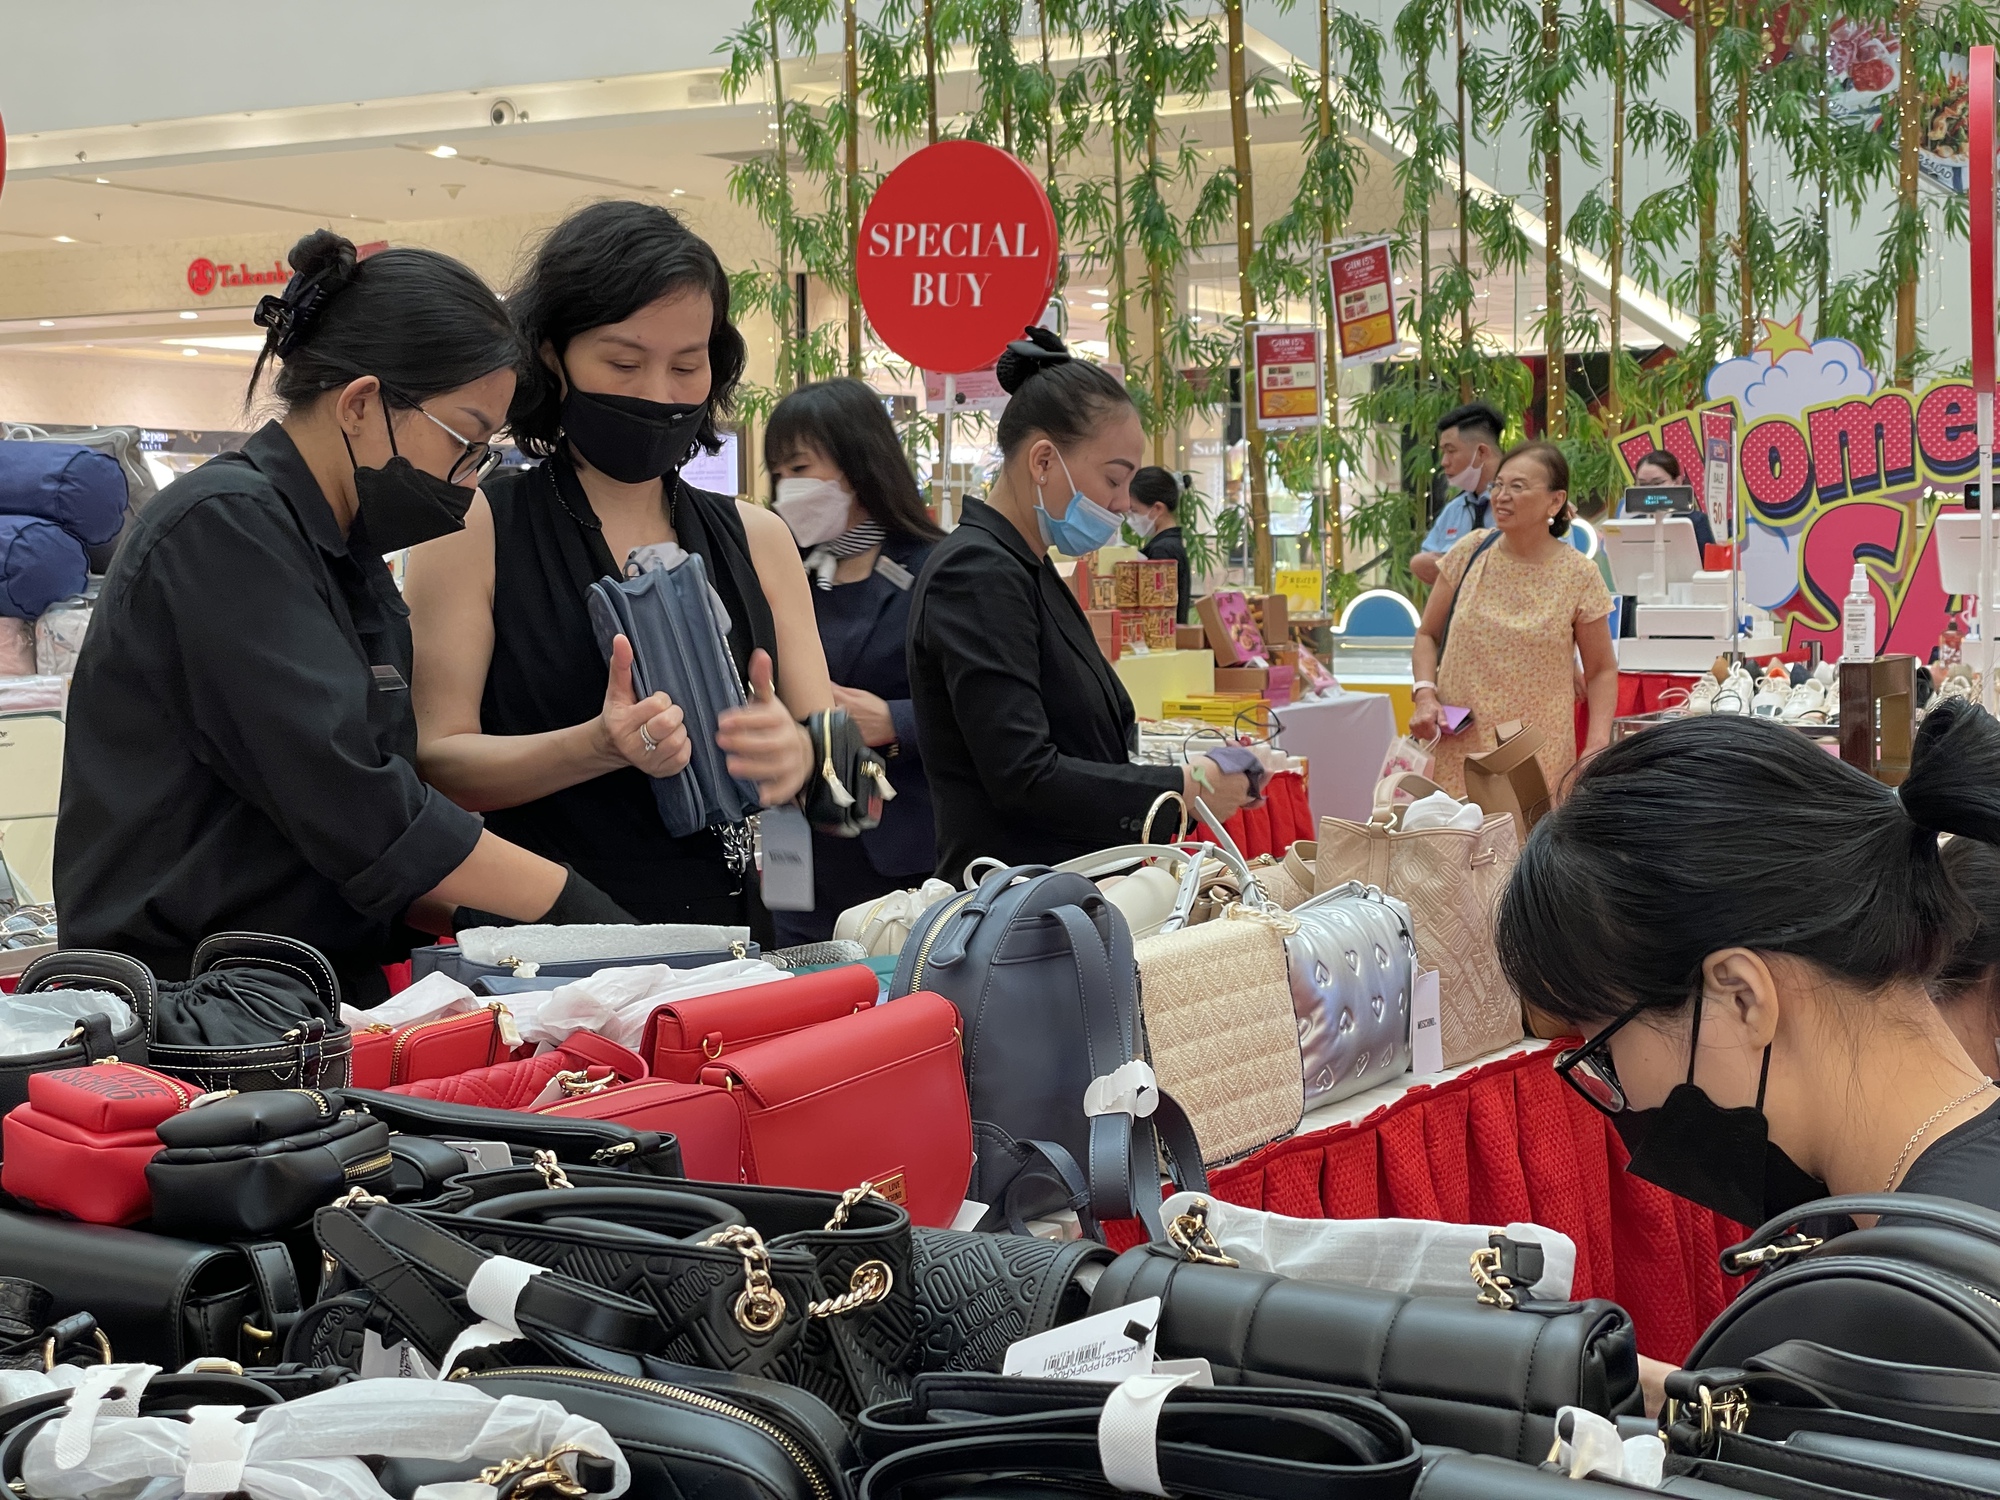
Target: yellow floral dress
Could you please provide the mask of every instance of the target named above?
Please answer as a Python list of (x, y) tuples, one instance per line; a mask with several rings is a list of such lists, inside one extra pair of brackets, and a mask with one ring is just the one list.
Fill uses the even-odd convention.
[(1465, 796), (1464, 758), (1496, 747), (1495, 726), (1514, 720), (1543, 731), (1546, 740), (1538, 756), (1551, 790), (1559, 793), (1562, 778), (1575, 763), (1574, 627), (1608, 617), (1613, 602), (1595, 565), (1566, 541), (1537, 564), (1513, 558), (1503, 541), (1488, 549), (1465, 578), (1474, 552), (1492, 532), (1477, 530), (1460, 539), (1440, 563), (1440, 576), (1459, 589), (1438, 678), (1438, 696), (1444, 705), (1471, 708), (1474, 716), (1462, 734), (1443, 736), (1435, 750), (1434, 780), (1455, 796)]

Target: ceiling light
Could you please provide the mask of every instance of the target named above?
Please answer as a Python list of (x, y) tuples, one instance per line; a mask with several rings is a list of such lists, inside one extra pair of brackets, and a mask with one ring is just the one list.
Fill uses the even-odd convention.
[(186, 348), (182, 350), (183, 357), (198, 357), (200, 350), (193, 348)]
[(1090, 295), (1100, 297), (1108, 296), (1109, 292), (1107, 288), (1090, 288), (1088, 290)]
[(1090, 303), (1091, 310), (1096, 311), (1104, 311), (1108, 310), (1108, 303), (1101, 301)]
[(447, 144), (440, 144), (429, 153), (435, 157), (445, 159), (454, 157), (458, 155), (456, 148)]
[(683, 189), (678, 188), (671, 190), (670, 196), (681, 196), (685, 195), (685, 190)]
[(194, 320), (198, 318), (198, 312), (191, 310), (185, 310), (180, 312), (179, 317), (183, 320)]
[(1531, 311), (1537, 312), (1546, 310), (1548, 304), (1544, 303), (1538, 303), (1533, 305)]
[(224, 335), (203, 337), (171, 338), (162, 341), (171, 346), (178, 346), (190, 350), (194, 348), (250, 352), (261, 350), (267, 341), (263, 335)]
[(109, 185), (109, 179), (100, 176), (95, 178), (95, 183), (99, 185)]
[(60, 235), (52, 237), (56, 243), (67, 244), (72, 244), (76, 242), (72, 236)]
[(44, 327), (52, 327), (56, 326), (54, 320), (50, 319), (44, 319), (39, 321), (39, 326)]

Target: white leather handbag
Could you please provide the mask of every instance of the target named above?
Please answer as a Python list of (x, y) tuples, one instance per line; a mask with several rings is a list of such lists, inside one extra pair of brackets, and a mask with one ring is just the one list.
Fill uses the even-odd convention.
[(835, 939), (857, 942), (874, 958), (900, 954), (912, 925), (923, 912), (938, 901), (955, 893), (947, 882), (931, 878), (915, 889), (892, 892), (877, 899), (848, 908), (837, 918), (833, 934)]

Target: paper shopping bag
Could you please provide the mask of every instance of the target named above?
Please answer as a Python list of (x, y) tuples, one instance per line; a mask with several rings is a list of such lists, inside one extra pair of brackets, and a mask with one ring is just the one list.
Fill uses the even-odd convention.
[(1497, 748), (1465, 757), (1464, 774), (1468, 797), (1490, 815), (1509, 814), (1515, 820), (1518, 837), (1523, 844), (1535, 823), (1550, 809), (1551, 795), (1538, 755), (1545, 742), (1543, 731), (1513, 721), (1496, 727)]

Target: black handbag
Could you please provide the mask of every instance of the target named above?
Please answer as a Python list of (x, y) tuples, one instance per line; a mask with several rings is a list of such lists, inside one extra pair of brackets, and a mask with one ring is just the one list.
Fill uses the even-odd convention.
[(392, 1161), (388, 1128), (368, 1114), (341, 1107), (340, 1096), (309, 1090), (265, 1090), (224, 1098), (171, 1116), (157, 1127), (163, 1148), (145, 1167), (153, 1208), (150, 1225), (157, 1232), (190, 1239), (232, 1241), (281, 1233), (303, 1226), (316, 1210), (352, 1188), (377, 1193), (390, 1183)]
[(1785, 1372), (1688, 1367), (1667, 1375), (1669, 1473), (1784, 1497), (1795, 1486), (1813, 1486), (1817, 1493), (1866, 1496), (1878, 1500), (1935, 1500), (2000, 1495), (2000, 1442), (1943, 1432), (1928, 1424), (1896, 1421), (1840, 1408), (1827, 1393)]
[[(903, 1393), (916, 1366), (917, 1332), (909, 1219), (905, 1210), (877, 1196), (731, 1184), (670, 1184), (586, 1169), (563, 1173), (553, 1181), (533, 1168), (471, 1174), (455, 1183), (456, 1197), (418, 1213), (485, 1250), (553, 1268), (576, 1278), (641, 1299), (655, 1310), (663, 1332), (658, 1352), (665, 1359), (779, 1380), (807, 1389), (843, 1416)], [(721, 1202), (732, 1220), (720, 1233), (679, 1213), (690, 1191)], [(617, 1190), (573, 1205), (564, 1188)], [(503, 1218), (482, 1211), (505, 1198)]]
[[(1953, 1199), (1897, 1193), (1821, 1199), (1760, 1227), (1750, 1238), (1722, 1253), (1721, 1264), (1728, 1275), (1756, 1275), (1698, 1339), (1685, 1364), (1691, 1368), (1745, 1365), (1754, 1355), (1798, 1338), (1877, 1361), (2000, 1373), (2000, 1214)], [(1851, 1215), (1884, 1215), (1875, 1228), (1853, 1229)]]
[(1037, 1237), (914, 1227), (911, 1239), (911, 1275), (917, 1323), (917, 1369), (930, 1372), (999, 1371), (1009, 1344), (1081, 1317), (1089, 1313), (1091, 1277), (1112, 1263), (1115, 1253), (1091, 1240), (1052, 1241)]
[(281, 1339), (301, 1309), (298, 1275), (290, 1252), (281, 1243), (203, 1244), (135, 1230), (0, 1210), (0, 1264), (10, 1276), (33, 1281), (51, 1292), (54, 1318), (91, 1313), (120, 1360), (149, 1362), (172, 1370), (198, 1358), (215, 1357), (246, 1366), (275, 1364)]
[[(1636, 1500), (1640, 1497), (1666, 1495), (1687, 1497), (1691, 1500), (1737, 1500), (1758, 1493), (1691, 1477), (1668, 1477), (1657, 1490), (1617, 1481), (1598, 1479), (1573, 1480), (1551, 1468), (1509, 1461), (1485, 1455), (1448, 1452), (1432, 1457), (1410, 1493), (1410, 1500)], [(1846, 1500), (1832, 1491), (1787, 1491), (1784, 1500)]]
[[(920, 1497), (969, 1492), (991, 1497), (1042, 1497), (1063, 1493), (1101, 1495), (1111, 1488), (1101, 1458), (1100, 1424), (1113, 1384), (979, 1375), (920, 1376), (907, 1400), (873, 1407), (862, 1416), (858, 1444), (871, 1465), (861, 1485), (861, 1500), (916, 1500)], [(1422, 1461), (1408, 1427), (1380, 1403), (1321, 1391), (1182, 1387), (1167, 1394), (1158, 1415), (1153, 1452), (1163, 1493), (1223, 1500), (1405, 1500)]]
[(266, 934), (224, 933), (205, 938), (195, 949), (189, 980), (163, 985), (155, 1008), (147, 1065), (210, 1091), (343, 1087), (348, 1083), (352, 1036), (339, 1019), (340, 990), (330, 963), (315, 948), (294, 939)]
[(1275, 1385), (1340, 1391), (1378, 1399), (1409, 1424), (1418, 1441), (1533, 1463), (1550, 1452), (1559, 1408), (1576, 1406), (1609, 1418), (1641, 1412), (1635, 1334), (1629, 1314), (1609, 1301), (1539, 1302), (1506, 1271), (1504, 1248), (1492, 1248), (1479, 1301), (1296, 1280), (1237, 1268), (1219, 1254), (1198, 1216), (1186, 1215), (1172, 1227), (1186, 1249), (1156, 1243), (1127, 1251), (1105, 1272), (1093, 1291), (1092, 1312), (1101, 1312), (1157, 1295), (1163, 1301), (1155, 1348), (1162, 1359), (1207, 1358), (1218, 1385)]
[[(484, 995), (499, 996), (546, 991), (576, 978), (586, 978), (608, 968), (661, 965), (678, 968), (695, 968), (736, 959), (761, 957), (760, 945), (748, 937), (746, 928), (743, 937), (728, 941), (726, 946), (662, 951), (640, 955), (573, 959), (528, 959), (507, 954), (494, 963), (476, 962), (455, 944), (439, 944), (413, 949), (411, 956), (413, 981), (435, 972), (445, 974)], [(532, 972), (522, 975), (518, 970), (529, 967)]]
[(886, 762), (867, 746), (860, 729), (843, 709), (830, 709), (808, 715), (805, 724), (814, 752), (814, 768), (802, 792), (802, 809), (808, 821), (819, 832), (841, 837), (853, 837), (879, 826), (886, 800), (896, 795), (888, 780)]
[(673, 1135), (636, 1130), (611, 1121), (493, 1109), (380, 1091), (345, 1089), (340, 1094), (350, 1107), (361, 1109), (400, 1136), (423, 1136), (440, 1140), (495, 1141), (509, 1146), (518, 1164), (529, 1165), (545, 1155), (552, 1164), (599, 1167), (632, 1176), (683, 1177), (679, 1147)]
[(144, 1064), (157, 990), (155, 978), (145, 964), (125, 955), (106, 951), (77, 949), (55, 952), (35, 961), (21, 975), (15, 994), (65, 988), (103, 991), (117, 995), (133, 1007), (137, 1021), (116, 1035), (107, 1016), (85, 1017), (64, 1045), (49, 1052), (0, 1058), (0, 1115), (28, 1101), (28, 1077), (34, 1073), (79, 1066), (110, 1058)]

